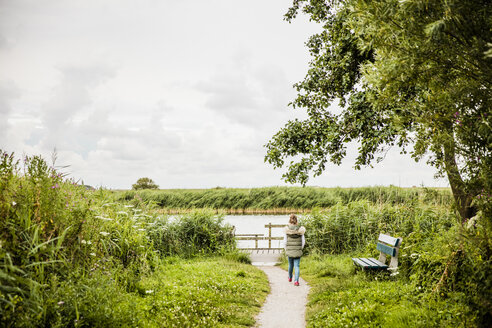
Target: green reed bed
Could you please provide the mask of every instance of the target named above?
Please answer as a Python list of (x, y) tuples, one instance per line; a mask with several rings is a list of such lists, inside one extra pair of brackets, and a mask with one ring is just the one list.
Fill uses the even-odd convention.
[(183, 190), (185, 189), (166, 190), (114, 191), (113, 195), (117, 201), (125, 201), (153, 203), (162, 208), (176, 212), (196, 208), (203, 208), (222, 209), (232, 212), (242, 211), (247, 212), (263, 210), (267, 212), (273, 209), (283, 213), (283, 209), (311, 210), (313, 208), (328, 208), (336, 204), (347, 204), (354, 201), (366, 200), (373, 204), (406, 204), (418, 202), (424, 202), (431, 205), (448, 205), (452, 202), (451, 192), (447, 189), (409, 188), (402, 188), (391, 186), (389, 187), (334, 188), (300, 187), (276, 187), (245, 189), (222, 188)]

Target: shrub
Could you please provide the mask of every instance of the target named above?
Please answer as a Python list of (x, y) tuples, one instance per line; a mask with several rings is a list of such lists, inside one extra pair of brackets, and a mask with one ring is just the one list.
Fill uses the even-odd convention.
[(155, 249), (163, 256), (173, 256), (175, 255), (188, 257), (200, 254), (212, 254), (224, 250), (235, 249), (235, 241), (231, 226), (222, 224), (223, 217), (215, 215), (212, 211), (204, 211), (202, 210), (179, 216), (170, 222), (164, 219), (158, 219), (149, 228), (148, 235), (153, 244)]

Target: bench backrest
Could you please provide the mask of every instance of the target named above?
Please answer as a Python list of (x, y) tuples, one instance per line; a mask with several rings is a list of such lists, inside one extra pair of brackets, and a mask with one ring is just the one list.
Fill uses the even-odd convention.
[(389, 263), (389, 268), (396, 268), (398, 265), (398, 257), (399, 247), (401, 244), (402, 239), (389, 236), (390, 235), (380, 234), (378, 239), (377, 248), (380, 252), (379, 261), (385, 263), (386, 261), (386, 254), (391, 256), (390, 265)]

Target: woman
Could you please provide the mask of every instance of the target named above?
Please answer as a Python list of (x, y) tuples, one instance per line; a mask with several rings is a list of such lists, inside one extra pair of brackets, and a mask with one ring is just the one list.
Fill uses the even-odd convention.
[(304, 232), (307, 230), (303, 227), (299, 227), (296, 215), (290, 214), (289, 225), (284, 228), (285, 234), (284, 239), (285, 251), (288, 258), (289, 264), (288, 272), (289, 276), (288, 280), (291, 282), (293, 274), (293, 269), (295, 269), (294, 285), (299, 287), (300, 260), (305, 242)]

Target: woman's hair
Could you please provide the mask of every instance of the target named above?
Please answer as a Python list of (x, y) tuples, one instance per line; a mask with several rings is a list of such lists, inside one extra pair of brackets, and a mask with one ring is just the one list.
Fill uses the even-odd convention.
[(296, 225), (298, 221), (297, 220), (297, 216), (295, 214), (291, 214), (290, 216), (289, 223), (295, 225)]

